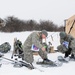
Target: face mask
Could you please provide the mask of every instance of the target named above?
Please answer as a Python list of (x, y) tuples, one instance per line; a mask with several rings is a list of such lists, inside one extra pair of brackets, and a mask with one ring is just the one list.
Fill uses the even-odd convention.
[(46, 39), (44, 38), (42, 38), (42, 43), (46, 43)]
[(42, 36), (42, 43), (46, 43), (46, 37), (43, 33)]

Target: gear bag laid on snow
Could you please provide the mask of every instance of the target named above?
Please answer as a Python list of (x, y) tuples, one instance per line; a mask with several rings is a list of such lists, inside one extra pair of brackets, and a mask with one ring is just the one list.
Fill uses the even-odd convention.
[(3, 53), (7, 53), (9, 50), (10, 52), (11, 46), (8, 42), (6, 42), (0, 45), (0, 52)]

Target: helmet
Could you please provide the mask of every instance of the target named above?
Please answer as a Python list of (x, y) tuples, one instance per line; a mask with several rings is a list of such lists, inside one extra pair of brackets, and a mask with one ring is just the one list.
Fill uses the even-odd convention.
[(47, 38), (48, 34), (46, 30), (42, 30), (42, 34), (44, 34)]
[(64, 32), (60, 32), (60, 36), (61, 38), (65, 38), (66, 37), (66, 33)]

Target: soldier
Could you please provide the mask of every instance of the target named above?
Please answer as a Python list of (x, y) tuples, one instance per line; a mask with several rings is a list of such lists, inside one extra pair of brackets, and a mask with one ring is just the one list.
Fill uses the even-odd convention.
[(34, 44), (39, 50), (38, 51), (39, 56), (40, 55), (43, 60), (48, 62), (51, 61), (47, 58), (46, 45), (45, 47), (43, 43), (42, 45), (42, 41), (44, 44), (46, 40), (46, 38), (48, 35), (47, 31), (45, 30), (40, 31), (42, 32), (34, 32), (30, 34), (24, 43), (23, 47), (24, 55), (24, 60), (32, 65), (33, 59), (33, 53), (31, 49), (32, 45)]
[(62, 44), (57, 47), (58, 51), (65, 54), (64, 58), (65, 58), (66, 61), (67, 59), (67, 58), (71, 53), (71, 57), (69, 58), (74, 58), (75, 60), (75, 37), (74, 39), (71, 35), (64, 33), (66, 32), (60, 32), (60, 44)]

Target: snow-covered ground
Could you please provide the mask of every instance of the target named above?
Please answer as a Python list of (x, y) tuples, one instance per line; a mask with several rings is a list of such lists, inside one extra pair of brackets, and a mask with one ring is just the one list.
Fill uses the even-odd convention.
[[(34, 60), (33, 65), (39, 69), (36, 69), (30, 70), (25, 67), (18, 68), (14, 68), (12, 64), (8, 61), (4, 59), (3, 58), (2, 62), (1, 61), (0, 63), (2, 63), (2, 65), (0, 68), (0, 75), (67, 75), (65, 74), (70, 75), (74, 75), (75, 71), (74, 73), (75, 69), (74, 71), (75, 67), (75, 62), (73, 61), (68, 62), (70, 63), (65, 63), (60, 67), (41, 67), (41, 66), (36, 64), (36, 60), (37, 61), (39, 60), (37, 59), (42, 60), (40, 56), (38, 55), (34, 55)], [(33, 33), (31, 32), (25, 31), (27, 32), (21, 32), (15, 33), (17, 32), (11, 33), (0, 33), (0, 44), (4, 43), (5, 42), (9, 42), (11, 46), (11, 51), (5, 54), (4, 56), (8, 58), (11, 58), (11, 54), (13, 50), (13, 41), (16, 36), (19, 40), (23, 41), (22, 42), (23, 44), (25, 40), (30, 33)], [(59, 44), (60, 37), (59, 36), (59, 32), (48, 32), (49, 36), (48, 34), (47, 43), (50, 42), (48, 41), (52, 42), (52, 44), (54, 47), (55, 50), (57, 47), (60, 43)], [(62, 55), (63, 57), (63, 54), (59, 53), (49, 53), (48, 56), (48, 58), (54, 61), (57, 60), (57, 56)], [(42, 71), (44, 72), (41, 72)]]

